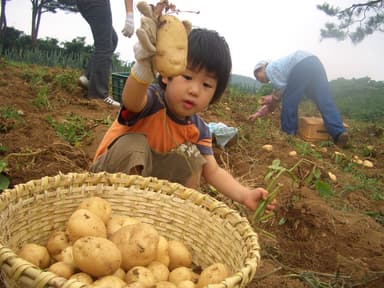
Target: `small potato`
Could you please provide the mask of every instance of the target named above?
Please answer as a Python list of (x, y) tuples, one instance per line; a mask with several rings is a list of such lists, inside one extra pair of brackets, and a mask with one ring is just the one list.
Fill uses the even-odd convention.
[(18, 252), (18, 256), (35, 265), (42, 269), (43, 269), (47, 268), (50, 264), (50, 256), (48, 251), (47, 248), (41, 245), (36, 244), (32, 243), (26, 243), (28, 244), (24, 244)]
[(203, 270), (200, 275), (198, 281), (196, 285), (197, 288), (202, 288), (210, 284), (217, 284), (219, 283), (229, 276), (230, 272), (228, 267), (225, 264), (221, 263), (214, 263)]
[(69, 246), (65, 248), (58, 257), (59, 260), (57, 261), (61, 261), (66, 263), (75, 267), (75, 265), (73, 257), (73, 246)]
[(67, 232), (71, 241), (74, 242), (78, 239), (85, 236), (93, 236), (106, 238), (106, 228), (104, 222), (97, 215), (86, 209), (78, 209), (70, 216), (67, 225)]
[(188, 48), (188, 36), (187, 31), (183, 23), (176, 17), (172, 15), (163, 15), (159, 17), (159, 27), (157, 31), (156, 50), (156, 54), (153, 59), (153, 63), (156, 69), (162, 76), (171, 77), (181, 74), (186, 69)]
[(177, 288), (177, 287), (174, 283), (167, 281), (160, 281), (156, 283), (153, 287), (154, 288)]
[(62, 251), (62, 250), (71, 245), (70, 240), (68, 234), (63, 231), (54, 231), (50, 236), (47, 242), (46, 246), (51, 257), (55, 259), (56, 261), (60, 261), (57, 259), (59, 258)]
[(95, 197), (90, 197), (86, 199), (81, 202), (77, 209), (86, 209), (90, 211), (99, 217), (105, 223), (107, 223), (111, 216), (112, 209), (110, 203), (106, 200), (100, 197), (94, 196)]
[(164, 281), (168, 280), (169, 275), (169, 271), (168, 267), (164, 264), (163, 263), (154, 261), (155, 262), (150, 263), (147, 267), (151, 271), (154, 276), (156, 280), (156, 282), (160, 281)]
[(74, 274), (68, 279), (73, 279), (83, 283), (89, 285), (93, 283), (93, 278), (91, 276), (84, 272), (79, 272)]
[(133, 282), (139, 282), (146, 288), (152, 287), (156, 282), (155, 278), (151, 271), (147, 268), (142, 266), (135, 266), (128, 271), (126, 275), (125, 281), (129, 284)]
[(160, 235), (159, 237), (159, 241), (157, 251), (157, 257), (156, 255), (155, 261), (160, 262), (167, 266), (168, 268), (170, 261), (170, 259), (168, 249), (168, 241), (165, 237)]
[(168, 243), (168, 251), (170, 259), (169, 269), (171, 271), (176, 268), (181, 266), (186, 267), (191, 267), (192, 263), (192, 256), (190, 252), (183, 242), (178, 240), (169, 240)]
[(102, 277), (92, 283), (91, 287), (104, 288), (122, 288), (126, 286), (126, 282), (118, 277), (113, 275), (109, 275)]
[(74, 267), (71, 265), (64, 262), (56, 262), (49, 266), (48, 271), (52, 272), (64, 278), (69, 279), (74, 273)]
[(193, 272), (190, 268), (184, 267), (177, 267), (169, 273), (169, 281), (177, 285), (179, 283), (182, 281), (187, 280), (192, 281), (193, 277)]
[(117, 270), (120, 268), (121, 262), (121, 255), (120, 251), (115, 244), (111, 241), (105, 238), (90, 236), (79, 238), (74, 244), (73, 247), (73, 258), (76, 266), (82, 271), (94, 277), (100, 277), (113, 274)]
[(115, 270), (117, 271), (113, 273), (113, 275), (118, 277), (123, 280), (125, 279), (126, 272), (121, 268), (117, 269), (119, 270)]
[(141, 222), (136, 218), (123, 215), (113, 215), (108, 221), (106, 224), (107, 232), (107, 237), (109, 238), (110, 236), (121, 228), (128, 225), (137, 224)]

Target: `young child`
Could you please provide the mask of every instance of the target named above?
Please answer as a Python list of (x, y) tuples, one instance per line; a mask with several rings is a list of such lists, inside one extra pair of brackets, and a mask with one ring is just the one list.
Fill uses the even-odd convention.
[[(136, 61), (126, 82), (123, 93), (123, 105), (118, 116), (104, 137), (96, 153), (91, 171), (122, 172), (154, 177), (180, 183), (188, 187), (195, 188), (199, 187), (201, 175), (221, 193), (253, 210), (257, 208), (258, 200), (267, 198), (268, 192), (262, 188), (248, 188), (239, 183), (230, 173), (218, 166), (213, 154), (212, 145), (212, 139), (207, 125), (197, 114), (207, 108), (209, 104), (219, 101), (228, 83), (232, 66), (230, 51), (225, 39), (216, 32), (205, 29), (194, 29), (189, 33), (188, 42), (188, 64), (186, 70), (180, 75), (170, 78), (159, 76), (159, 84), (151, 84), (155, 78), (151, 66), (151, 59), (154, 53), (148, 52), (140, 42), (134, 46)], [(274, 210), (274, 202), (267, 209)]]

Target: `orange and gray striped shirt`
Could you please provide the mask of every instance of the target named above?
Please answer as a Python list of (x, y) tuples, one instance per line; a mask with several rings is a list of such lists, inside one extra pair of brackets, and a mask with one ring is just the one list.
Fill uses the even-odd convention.
[(196, 145), (202, 155), (213, 155), (212, 144), (212, 137), (207, 125), (201, 117), (195, 114), (183, 120), (177, 118), (167, 109), (165, 99), (164, 90), (157, 84), (151, 84), (147, 90), (148, 96), (147, 104), (141, 112), (137, 113), (133, 113), (122, 107), (117, 118), (113, 123), (105, 135), (96, 152), (94, 160), (107, 151), (108, 147), (119, 137), (126, 133), (140, 133), (146, 135), (149, 144), (152, 149), (157, 152), (162, 153), (168, 152), (180, 145), (188, 142)]

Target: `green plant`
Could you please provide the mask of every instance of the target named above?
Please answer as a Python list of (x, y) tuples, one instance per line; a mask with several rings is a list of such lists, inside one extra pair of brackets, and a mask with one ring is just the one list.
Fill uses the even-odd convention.
[(4, 174), (7, 165), (5, 161), (1, 160), (0, 161), (0, 191), (2, 191), (9, 187), (10, 182), (9, 178), (5, 175)]
[(52, 127), (57, 131), (55, 132), (66, 141), (72, 145), (77, 146), (79, 145), (83, 138), (87, 137), (91, 133), (89, 133), (87, 128), (85, 119), (80, 116), (76, 115), (70, 115), (61, 123), (50, 117), (47, 120)]
[(50, 109), (51, 109), (51, 105), (48, 98), (48, 90), (49, 90), (47, 86), (42, 86), (39, 90), (36, 97), (32, 102), (34, 105), (41, 109), (43, 108)]

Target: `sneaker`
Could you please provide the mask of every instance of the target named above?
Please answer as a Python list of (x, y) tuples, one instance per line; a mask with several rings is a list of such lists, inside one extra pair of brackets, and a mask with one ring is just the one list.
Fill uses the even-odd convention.
[(335, 143), (336, 145), (342, 148), (346, 148), (348, 144), (349, 138), (348, 134), (346, 133), (348, 132), (343, 132), (336, 138)]
[(109, 96), (105, 98), (104, 97), (104, 102), (108, 104), (109, 105), (117, 107), (120, 107), (121, 106), (119, 102), (117, 101), (116, 101)]
[(87, 77), (85, 75), (81, 75), (78, 80), (78, 84), (82, 87), (86, 89), (88, 89), (89, 85), (89, 81)]

